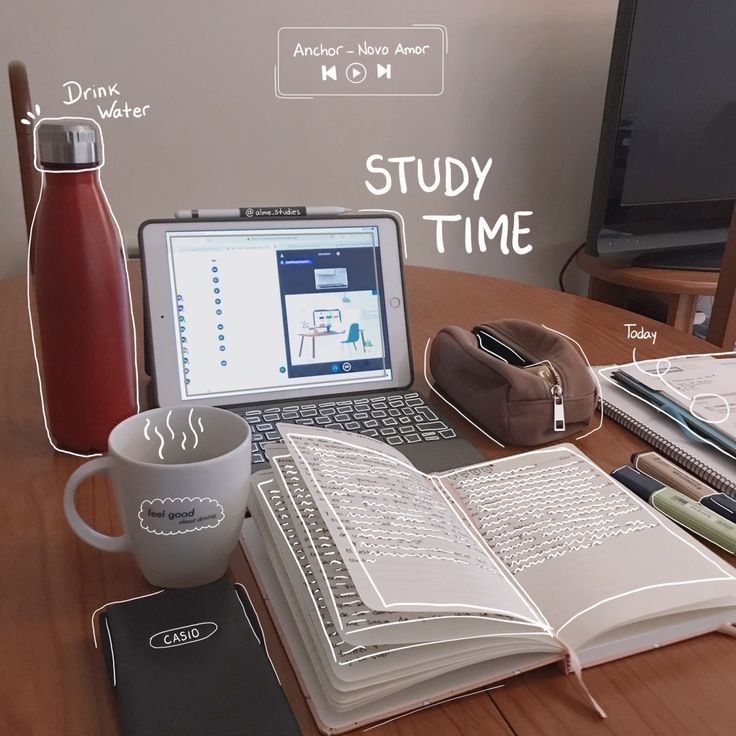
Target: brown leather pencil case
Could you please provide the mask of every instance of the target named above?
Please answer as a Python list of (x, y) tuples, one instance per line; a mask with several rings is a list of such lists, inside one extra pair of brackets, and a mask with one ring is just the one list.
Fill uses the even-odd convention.
[(471, 331), (455, 326), (444, 327), (433, 340), (430, 355), (430, 368), (436, 385), (455, 406), (501, 442), (522, 446), (534, 446), (561, 439), (586, 428), (595, 410), (597, 399), (596, 383), (591, 370), (575, 345), (565, 337), (534, 323), (520, 320), (501, 320), (477, 326)]

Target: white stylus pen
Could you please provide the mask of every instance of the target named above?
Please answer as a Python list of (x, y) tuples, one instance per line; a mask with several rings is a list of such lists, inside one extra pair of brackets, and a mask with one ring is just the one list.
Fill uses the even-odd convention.
[(327, 217), (340, 215), (349, 212), (348, 208), (332, 206), (319, 206), (315, 207), (301, 206), (257, 206), (253, 207), (243, 207), (235, 209), (203, 209), (177, 210), (174, 216), (178, 219), (219, 218), (247, 218), (290, 217)]

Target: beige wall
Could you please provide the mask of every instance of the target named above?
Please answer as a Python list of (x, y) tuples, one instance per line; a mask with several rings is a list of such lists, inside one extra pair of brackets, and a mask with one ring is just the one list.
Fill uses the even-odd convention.
[[(87, 85), (117, 82), (123, 98), (136, 105), (152, 105), (145, 119), (104, 121), (103, 127), (108, 155), (103, 177), (104, 186), (129, 244), (134, 243), (138, 224), (146, 218), (168, 216), (177, 208), (235, 206), (241, 204), (308, 203), (398, 209), (406, 219), (410, 263), (494, 274), (552, 286), (563, 257), (584, 238), (616, 4), (615, 0), (429, 0), (398, 4), (391, 0), (315, 0), (311, 2), (180, 1), (3, 0), (0, 16), (0, 48), (5, 62), (17, 57), (28, 64), (33, 96), (45, 115), (95, 115), (94, 102), (64, 107), (62, 84), (71, 78)], [(449, 39), (445, 93), (441, 97), (277, 100), (272, 89), (277, 29), (284, 25), (409, 25), (413, 23), (444, 23)], [(453, 200), (417, 190), (377, 197), (365, 190), (365, 159), (371, 154), (400, 155), (495, 158), (479, 203), (466, 194)], [(484, 215), (492, 223), (500, 213), (532, 209), (531, 255), (503, 255), (493, 246), (485, 253), (465, 254), (459, 226), (442, 256), (435, 251), (433, 223), (422, 221), (423, 214)], [(1, 84), (0, 101), (0, 277), (22, 272), (26, 246), (8, 85)]]

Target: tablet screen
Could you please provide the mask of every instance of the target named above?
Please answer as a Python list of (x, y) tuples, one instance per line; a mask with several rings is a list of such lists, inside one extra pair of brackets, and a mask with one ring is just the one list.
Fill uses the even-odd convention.
[(166, 234), (173, 307), (176, 318), (178, 359), (182, 399), (192, 399), (274, 391), (292, 388), (316, 388), (391, 380), (392, 376), (380, 257), (378, 226), (352, 226), (173, 231)]

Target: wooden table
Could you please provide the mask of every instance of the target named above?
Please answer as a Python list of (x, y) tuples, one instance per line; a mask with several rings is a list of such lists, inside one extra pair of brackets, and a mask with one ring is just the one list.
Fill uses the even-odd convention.
[(705, 271), (653, 268), (625, 265), (580, 251), (576, 258), (576, 265), (590, 276), (588, 294), (590, 298), (617, 306), (628, 306), (631, 300), (642, 294), (660, 299), (665, 308), (665, 321), (672, 327), (691, 333), (698, 297), (715, 295), (719, 277), (719, 271)]
[[(27, 320), (23, 280), (0, 283), (0, 465), (2, 469), (0, 547), (0, 734), (12, 736), (38, 735), (109, 736), (119, 733), (113, 699), (100, 654), (92, 646), (90, 615), (99, 605), (152, 591), (127, 553), (104, 553), (82, 543), (67, 526), (62, 509), (62, 488), (80, 459), (52, 452), (44, 434)], [(573, 681), (553, 666), (508, 680), (503, 688), (438, 706), (373, 730), (370, 736), (488, 736), (518, 734), (525, 736), (621, 734), (627, 736), (723, 735), (735, 733), (736, 641), (720, 635), (710, 635), (587, 670), (586, 683), (610, 715), (605, 722), (597, 718)], [(425, 342), (446, 324), (468, 325), (497, 318), (525, 318), (546, 324), (579, 339), (592, 363), (626, 362), (632, 354), (623, 326), (633, 315), (599, 302), (518, 283), (433, 269), (407, 268), (414, 361), (419, 376)], [(232, 556), (232, 576), (246, 585), (255, 599), (273, 659), (305, 735), (318, 733), (239, 547)], [(578, 445), (608, 471), (644, 445), (609, 421)], [(120, 533), (106, 479), (98, 477), (86, 482), (78, 494), (80, 514), (102, 532)], [(713, 350), (712, 346), (666, 326), (637, 316), (636, 320), (659, 333), (655, 350), (641, 344), (636, 353), (642, 358)], [(466, 425), (471, 439), (492, 458), (504, 453)], [(135, 263), (131, 267), (138, 318), (141, 280)]]

